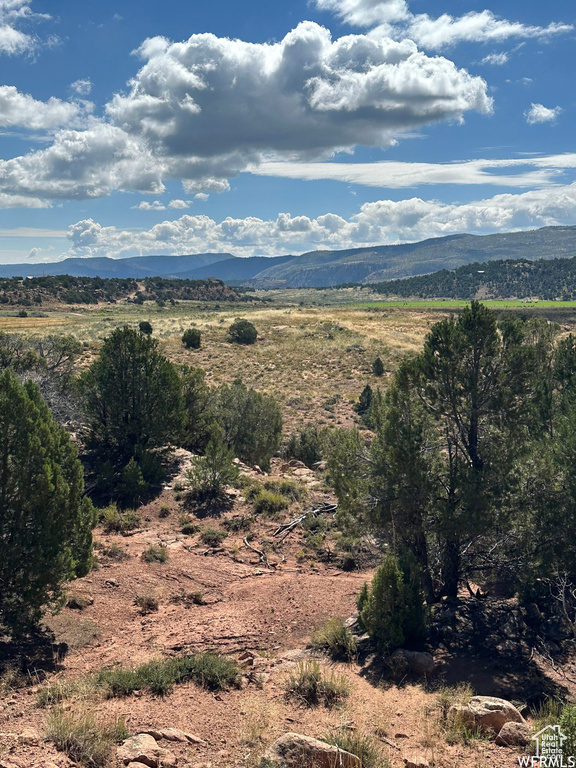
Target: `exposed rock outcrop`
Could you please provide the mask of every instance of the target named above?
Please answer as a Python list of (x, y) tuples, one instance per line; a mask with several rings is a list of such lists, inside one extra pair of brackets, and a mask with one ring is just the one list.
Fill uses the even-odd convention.
[(286, 733), (275, 741), (273, 745), (267, 750), (265, 757), (269, 760), (277, 763), (284, 768), (301, 768), (308, 765), (318, 768), (361, 768), (361, 762), (358, 757), (327, 743), (296, 733)]

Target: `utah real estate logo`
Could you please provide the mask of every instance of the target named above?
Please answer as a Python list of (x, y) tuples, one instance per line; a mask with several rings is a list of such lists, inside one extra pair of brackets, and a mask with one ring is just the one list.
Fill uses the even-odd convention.
[(548, 725), (535, 734), (532, 738), (536, 743), (536, 754), (531, 756), (518, 756), (519, 766), (526, 768), (576, 768), (576, 756), (564, 754), (564, 743), (568, 738), (563, 734), (559, 725)]

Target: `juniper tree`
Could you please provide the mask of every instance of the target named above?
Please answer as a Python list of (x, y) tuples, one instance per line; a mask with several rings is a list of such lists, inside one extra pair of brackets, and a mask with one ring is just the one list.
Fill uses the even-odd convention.
[(83, 472), (76, 450), (64, 429), (57, 425), (35, 384), (29, 381), (21, 385), (12, 371), (4, 371), (0, 376), (0, 624), (9, 633), (16, 635), (24, 633), (37, 623), (45, 606), (58, 598), (63, 583), (88, 572), (91, 560), (91, 531), (95, 522), (92, 505), (83, 495)]
[(116, 330), (107, 338), (97, 358), (82, 378), (81, 383), (89, 431), (87, 443), (100, 465), (108, 460), (120, 472), (133, 458), (140, 463), (151, 449), (160, 448), (175, 440), (182, 426), (183, 417), (180, 380), (175, 366), (159, 352), (157, 340), (128, 327)]

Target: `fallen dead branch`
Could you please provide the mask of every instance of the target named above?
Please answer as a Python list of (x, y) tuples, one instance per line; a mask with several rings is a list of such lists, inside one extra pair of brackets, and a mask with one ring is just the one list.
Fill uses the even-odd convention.
[(335, 504), (326, 503), (318, 508), (306, 511), (298, 515), (290, 521), (278, 527), (273, 534), (274, 537), (281, 536), (281, 542), (299, 525), (309, 516), (316, 517), (320, 514), (334, 514), (337, 509), (337, 505)]
[(260, 558), (260, 561), (265, 563), (268, 568), (275, 568), (276, 566), (270, 564), (265, 553), (261, 550), (258, 549), (250, 544), (246, 536), (243, 540), (246, 547), (258, 554)]

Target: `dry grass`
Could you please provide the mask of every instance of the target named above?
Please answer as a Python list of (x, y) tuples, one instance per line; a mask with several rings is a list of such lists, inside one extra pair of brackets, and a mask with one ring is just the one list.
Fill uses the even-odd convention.
[(242, 705), (241, 717), (237, 732), (238, 742), (248, 749), (245, 759), (246, 765), (251, 766), (257, 765), (263, 754), (267, 745), (272, 739), (272, 732), (278, 721), (279, 713), (278, 707), (274, 702), (270, 702), (265, 696), (254, 696), (247, 697)]
[(311, 706), (323, 705), (329, 708), (339, 704), (350, 695), (350, 685), (345, 675), (338, 674), (333, 670), (323, 669), (316, 660), (309, 660), (299, 663), (295, 672), (290, 672), (286, 681), (286, 694), (288, 698), (294, 699), (306, 705)]
[[(86, 367), (100, 348), (103, 339), (116, 328), (125, 325), (137, 327), (141, 320), (149, 321), (164, 353), (176, 363), (198, 366), (206, 370), (208, 384), (215, 385), (231, 382), (239, 373), (247, 385), (277, 398), (284, 409), (288, 430), (311, 420), (334, 426), (349, 425), (352, 419), (351, 407), (365, 384), (386, 386), (386, 375), (376, 379), (371, 368), (374, 358), (381, 357), (387, 372), (393, 372), (403, 356), (417, 352), (428, 329), (442, 315), (437, 311), (394, 309), (381, 310), (368, 307), (342, 306), (321, 306), (324, 301), (362, 301), (362, 291), (326, 292), (326, 297), (315, 291), (271, 294), (276, 302), (309, 301), (309, 306), (200, 304), (193, 302), (184, 302), (163, 308), (147, 303), (143, 306), (119, 304), (101, 307), (67, 308), (50, 312), (47, 317), (18, 318), (0, 311), (0, 330), (39, 334), (59, 332), (72, 334), (86, 344), (86, 353), (79, 362), (79, 369)], [(255, 324), (260, 337), (254, 345), (240, 347), (226, 341), (226, 330), (236, 316), (245, 317)], [(193, 326), (202, 332), (202, 349), (188, 351), (181, 342), (182, 331)]]
[(129, 735), (123, 719), (113, 719), (104, 720), (88, 709), (81, 708), (68, 712), (56, 706), (46, 717), (46, 738), (54, 742), (57, 748), (67, 754), (75, 763), (93, 768), (106, 768), (110, 763), (110, 756), (114, 744), (126, 739)]

